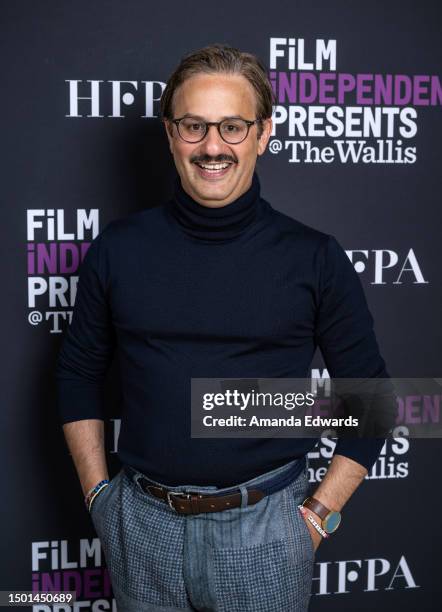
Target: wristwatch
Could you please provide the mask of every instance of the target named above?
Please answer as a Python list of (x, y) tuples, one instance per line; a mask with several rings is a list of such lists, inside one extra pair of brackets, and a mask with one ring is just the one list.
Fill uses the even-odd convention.
[(313, 497), (307, 497), (301, 505), (310, 510), (320, 517), (322, 529), (328, 534), (335, 532), (339, 526), (341, 521), (341, 512), (330, 510), (319, 501)]

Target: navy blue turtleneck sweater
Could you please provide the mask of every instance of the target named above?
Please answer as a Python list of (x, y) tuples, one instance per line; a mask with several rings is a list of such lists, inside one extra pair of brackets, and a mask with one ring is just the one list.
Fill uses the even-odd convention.
[[(260, 196), (259, 178), (254, 174), (251, 187), (235, 201), (221, 208), (211, 209), (194, 201), (176, 180), (174, 198), (166, 204), (110, 222), (91, 244), (79, 270), (79, 280), (72, 320), (64, 337), (57, 364), (57, 402), (61, 423), (106, 417), (100, 389), (115, 351), (118, 356), (123, 398), (118, 453), (121, 462), (130, 464), (154, 479), (171, 486), (181, 484), (228, 486), (245, 481), (305, 454), (315, 446), (316, 439), (225, 439), (191, 438), (190, 397), (191, 377), (260, 378), (309, 378), (311, 363), (316, 347), (320, 348), (331, 377), (388, 377), (373, 331), (373, 322), (358, 276), (336, 238), (311, 228), (279, 212)], [(335, 452), (352, 459), (370, 469), (380, 451), (384, 440), (338, 440)]]

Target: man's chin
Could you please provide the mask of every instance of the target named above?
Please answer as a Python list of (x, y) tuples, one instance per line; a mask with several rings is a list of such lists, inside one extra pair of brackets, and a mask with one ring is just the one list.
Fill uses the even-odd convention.
[(194, 199), (202, 203), (221, 203), (228, 199), (235, 190), (235, 184), (232, 184), (232, 180), (225, 180), (209, 181), (198, 179), (190, 183)]
[(227, 203), (232, 192), (232, 190), (225, 187), (220, 186), (216, 188), (212, 187), (207, 189), (199, 189), (195, 191), (195, 197), (193, 198), (203, 204), (214, 204), (212, 205)]

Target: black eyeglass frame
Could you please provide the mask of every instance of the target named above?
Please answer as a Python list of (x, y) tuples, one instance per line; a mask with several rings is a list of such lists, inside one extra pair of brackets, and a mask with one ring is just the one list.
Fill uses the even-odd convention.
[[(218, 122), (208, 122), (198, 119), (199, 122), (205, 124), (205, 131), (203, 136), (199, 140), (195, 141), (189, 141), (184, 138), (181, 134), (179, 128), (179, 124), (182, 120), (192, 118), (191, 116), (185, 116), (175, 119), (169, 119), (170, 122), (176, 125), (178, 134), (183, 141), (189, 144), (196, 144), (202, 142), (207, 135), (209, 130), (210, 126), (216, 126), (219, 134), (222, 140), (228, 144), (234, 145), (239, 144), (243, 142), (247, 139), (251, 126), (258, 123), (262, 122), (262, 119), (258, 118), (254, 120), (248, 120), (238, 117), (230, 118), (226, 118)], [(244, 122), (247, 126), (247, 130), (246, 134), (243, 139), (237, 142), (233, 143), (226, 141), (221, 132), (221, 124), (230, 120), (240, 120)]]

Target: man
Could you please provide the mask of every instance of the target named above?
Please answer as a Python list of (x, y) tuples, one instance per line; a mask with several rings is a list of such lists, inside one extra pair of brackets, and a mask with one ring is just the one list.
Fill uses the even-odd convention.
[[(65, 435), (106, 556), (119, 611), (222, 610), (300, 612), (308, 608), (315, 552), (322, 538), (337, 529), (341, 509), (364, 478), (379, 453), (383, 440), (339, 440), (326, 476), (299, 512), (308, 490), (306, 455), (316, 443), (316, 439), (199, 439), (190, 437), (190, 384), (193, 377), (258, 378), (307, 378), (315, 349), (319, 345), (331, 377), (387, 377), (361, 284), (343, 249), (335, 239), (278, 212), (260, 197), (260, 184), (254, 168), (258, 157), (264, 153), (272, 130), (272, 91), (263, 67), (254, 56), (226, 46), (213, 45), (184, 58), (168, 82), (161, 103), (166, 132), (178, 174), (173, 201), (110, 223), (92, 243), (82, 264), (73, 318), (60, 353), (57, 371), (59, 408)], [(123, 394), (122, 418), (118, 453), (124, 467), (109, 483), (103, 441), (104, 412), (99, 391), (115, 348), (118, 352)]]

